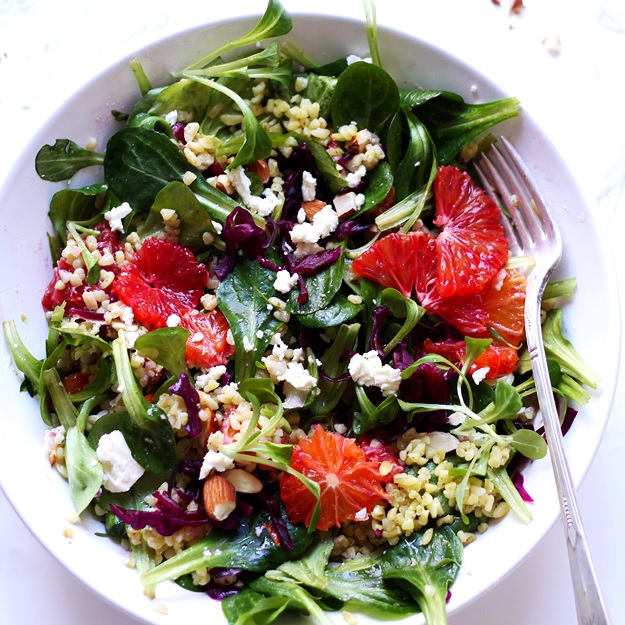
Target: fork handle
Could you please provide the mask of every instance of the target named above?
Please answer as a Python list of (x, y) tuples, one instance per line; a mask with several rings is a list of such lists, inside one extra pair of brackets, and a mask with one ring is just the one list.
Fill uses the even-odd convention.
[(526, 311), (526, 333), (528, 346), (539, 404), (544, 423), (545, 432), (552, 463), (563, 519), (575, 601), (579, 625), (609, 625), (610, 621), (595, 572), (580, 513), (576, 495), (564, 449), (560, 423), (551, 386), (544, 347), (541, 337), (540, 314), (541, 288), (534, 298), (529, 292), (527, 300), (537, 302), (536, 310), (529, 307)]

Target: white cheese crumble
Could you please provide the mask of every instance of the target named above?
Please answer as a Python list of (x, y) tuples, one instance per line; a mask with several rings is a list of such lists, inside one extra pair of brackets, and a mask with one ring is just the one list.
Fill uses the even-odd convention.
[(316, 195), (316, 191), (317, 181), (315, 177), (307, 171), (304, 171), (302, 178), (302, 197), (304, 201), (311, 201), (315, 199)]
[(96, 451), (96, 455), (104, 470), (102, 481), (103, 487), (111, 492), (127, 492), (138, 480), (143, 474), (145, 470), (133, 457), (121, 431), (114, 430), (109, 433), (105, 434), (100, 437)]
[(200, 480), (205, 478), (213, 471), (222, 472), (235, 467), (233, 459), (218, 451), (209, 450), (204, 457), (203, 463), (200, 472)]
[(227, 369), (225, 365), (219, 365), (212, 367), (204, 374), (198, 375), (195, 384), (196, 388), (202, 390), (209, 382), (218, 380), (226, 373)]
[(104, 217), (109, 223), (111, 230), (120, 232), (124, 232), (122, 220), (131, 213), (132, 209), (130, 205), (126, 202), (123, 202), (120, 206), (112, 208), (104, 213)]
[(281, 199), (270, 189), (265, 189), (262, 196), (255, 196), (251, 194), (251, 181), (244, 171), (242, 165), (226, 172), (228, 176), (245, 205), (252, 211), (263, 217), (271, 216), (276, 207), (281, 203)]
[(176, 314), (172, 314), (167, 317), (166, 323), (167, 327), (177, 327), (179, 326), (181, 322), (181, 318), (177, 315)]
[(243, 345), (244, 349), (246, 352), (250, 352), (254, 350), (254, 345), (251, 341), (248, 336), (244, 336), (243, 339)]
[(335, 231), (339, 224), (339, 216), (332, 206), (326, 204), (322, 209), (313, 216), (311, 223), (307, 222), (295, 224), (290, 233), (292, 242), (296, 244), (295, 257), (300, 258), (303, 256), (323, 250), (317, 243), (322, 239), (327, 237)]
[(383, 364), (376, 350), (372, 350), (364, 354), (356, 354), (350, 359), (348, 370), (354, 382), (362, 386), (375, 386), (381, 389), (384, 396), (394, 395), (398, 392), (401, 381), (401, 372), (387, 364)]
[(171, 111), (165, 115), (165, 120), (168, 124), (172, 126), (176, 124), (178, 120), (178, 114), (177, 110), (173, 110)]
[(367, 174), (367, 170), (364, 165), (360, 165), (355, 172), (348, 173), (345, 179), (347, 183), (349, 188), (354, 188), (358, 186), (366, 175)]
[(446, 453), (452, 452), (456, 450), (460, 443), (459, 439), (451, 433), (446, 432), (432, 431), (432, 432), (416, 434), (415, 440), (420, 439), (422, 440), (427, 438), (429, 441), (428, 445), (431, 449), (438, 450), (442, 450)]
[(279, 270), (276, 275), (276, 278), (273, 284), (274, 289), (284, 294), (288, 293), (297, 285), (299, 277), (297, 273), (290, 274), (288, 270), (284, 269), (285, 270)]

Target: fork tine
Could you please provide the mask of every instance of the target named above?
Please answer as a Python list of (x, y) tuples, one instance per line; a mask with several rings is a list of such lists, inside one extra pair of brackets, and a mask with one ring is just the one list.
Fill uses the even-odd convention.
[(501, 199), (508, 210), (508, 215), (504, 214), (502, 221), (505, 232), (508, 239), (511, 252), (515, 256), (524, 254), (524, 250), (530, 249), (532, 243), (529, 239), (525, 228), (519, 228), (515, 216), (517, 209), (513, 201), (513, 194), (509, 189), (488, 155), (484, 154), (480, 158), (480, 162), (475, 162), (475, 167), (487, 193), (495, 203), (499, 205)]
[(520, 188), (525, 190), (529, 199), (529, 204), (525, 205), (525, 215), (527, 220), (535, 224), (540, 224), (540, 228), (546, 235), (560, 244), (560, 235), (556, 223), (551, 214), (547, 205), (544, 201), (534, 182), (527, 166), (511, 143), (503, 136), (501, 136), (502, 145), (509, 158), (507, 163), (513, 163), (518, 175), (523, 180), (518, 185)]

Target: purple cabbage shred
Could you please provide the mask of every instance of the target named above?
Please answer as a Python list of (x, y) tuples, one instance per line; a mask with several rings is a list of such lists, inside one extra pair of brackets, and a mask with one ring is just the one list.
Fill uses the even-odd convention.
[(200, 400), (198, 392), (191, 383), (187, 374), (183, 372), (178, 379), (169, 389), (170, 392), (181, 397), (184, 401), (187, 409), (188, 419), (185, 429), (192, 438), (196, 438), (200, 436), (202, 432), (201, 422), (199, 417), (200, 407)]
[(372, 310), (372, 328), (369, 340), (369, 350), (373, 350), (377, 351), (379, 356), (382, 360), (385, 358), (384, 349), (384, 344), (382, 340), (381, 333), (383, 322), (390, 312), (387, 306), (378, 306)]
[(523, 501), (530, 503), (534, 501), (527, 491), (524, 486), (524, 478), (522, 474), (517, 470), (511, 477), (512, 482), (516, 488), (520, 495)]
[(239, 248), (249, 259), (255, 259), (269, 248), (273, 240), (276, 229), (275, 222), (267, 218), (267, 230), (257, 225), (249, 211), (241, 207), (236, 207), (227, 217), (224, 226), (222, 236), (226, 245), (226, 252), (214, 268), (215, 273), (221, 281), (231, 273), (235, 266), (237, 254)]
[(67, 312), (68, 316), (75, 316), (87, 321), (100, 322), (104, 322), (105, 320), (104, 313), (76, 308), (74, 307), (70, 307)]
[(288, 531), (288, 527), (282, 515), (281, 511), (280, 500), (276, 497), (263, 492), (258, 494), (259, 500), (264, 506), (270, 517), (272, 526), (280, 540), (280, 546), (288, 550), (294, 550), (294, 543)]

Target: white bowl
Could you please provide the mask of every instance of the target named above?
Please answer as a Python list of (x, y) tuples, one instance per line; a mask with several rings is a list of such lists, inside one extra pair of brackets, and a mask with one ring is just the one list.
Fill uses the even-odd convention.
[[(620, 324), (615, 277), (589, 208), (550, 135), (535, 122), (526, 109), (519, 119), (506, 123), (505, 132), (529, 164), (561, 227), (566, 249), (558, 276), (577, 276), (579, 286), (575, 298), (565, 311), (565, 332), (602, 380), (588, 405), (584, 406), (565, 442), (575, 484), (580, 483), (592, 461), (610, 412), (618, 371)], [(115, 128), (110, 110), (128, 110), (139, 94), (126, 58), (100, 74), (65, 103), (39, 130), (16, 164), (0, 194), (0, 265), (6, 269), (0, 279), (0, 320), (15, 319), (22, 338), (34, 354), (41, 357), (47, 329), (39, 301), (50, 276), (47, 211), (51, 195), (65, 185), (42, 182), (32, 167), (40, 145), (67, 137), (82, 145), (93, 136), (101, 150)], [(63, 536), (73, 512), (67, 485), (49, 465), (42, 451), (43, 426), (36, 401), (20, 391), (13, 368), (7, 366), (0, 371), (0, 384), (6, 394), (0, 416), (0, 485), (26, 524), (57, 559), (98, 594), (147, 623), (162, 623), (152, 601), (143, 596), (136, 572), (123, 565), (127, 554), (111, 540), (95, 536), (102, 526), (88, 517), (73, 527), (73, 539)], [(465, 560), (447, 609), (452, 613), (474, 600), (512, 571), (537, 545), (558, 518), (559, 510), (548, 458), (534, 464), (525, 472), (527, 489), (534, 499), (532, 524), (525, 526), (510, 515), (465, 550)], [(380, 26), (380, 44), (384, 65), (401, 86), (415, 85), (453, 90), (472, 102), (475, 92), (485, 101), (516, 94), (505, 92), (478, 71), (435, 46), (404, 33)], [(169, 73), (184, 66), (209, 50), (249, 29), (255, 18), (240, 18), (204, 26), (177, 34), (136, 53), (154, 85), (168, 81)], [(368, 49), (362, 20), (295, 13), (292, 38), (305, 51), (322, 61), (352, 53), (366, 56)], [(184, 591), (171, 582), (158, 586), (156, 602), (167, 605), (170, 623), (192, 622), (200, 615), (214, 623), (226, 623), (219, 604), (202, 595)], [(9, 362), (5, 344), (0, 340), (0, 352)], [(602, 310), (601, 325), (597, 323), (596, 310)], [(372, 622), (359, 615), (359, 623)], [(417, 625), (421, 617), (409, 621)]]

